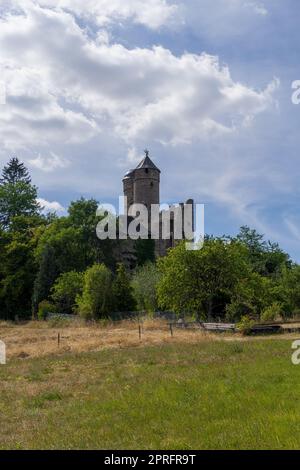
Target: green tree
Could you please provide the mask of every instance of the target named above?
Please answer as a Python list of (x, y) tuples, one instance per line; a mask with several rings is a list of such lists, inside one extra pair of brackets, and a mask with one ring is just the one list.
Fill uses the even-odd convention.
[(61, 274), (56, 280), (51, 290), (51, 297), (55, 304), (59, 312), (70, 314), (73, 313), (76, 306), (76, 297), (82, 293), (83, 283), (83, 274), (75, 271), (71, 271), (66, 273)]
[(0, 225), (5, 229), (9, 228), (14, 218), (18, 216), (34, 216), (38, 214), (41, 208), (37, 201), (37, 188), (31, 184), (31, 180), (26, 169), (23, 164), (16, 159), (11, 159), (7, 166), (4, 167), (0, 184)]
[(226, 243), (218, 239), (206, 241), (202, 249), (195, 251), (187, 251), (184, 242), (168, 252), (167, 256), (159, 260), (158, 265), (162, 276), (158, 286), (158, 297), (160, 306), (180, 314), (187, 312), (195, 314), (199, 317), (208, 318), (225, 315), (225, 308), (235, 287), (242, 278), (246, 278), (251, 270), (247, 256), (247, 249), (237, 242)]
[(27, 184), (31, 184), (31, 178), (27, 169), (23, 163), (18, 160), (19, 159), (14, 157), (10, 159), (8, 164), (4, 166), (2, 172), (2, 176), (0, 179), (0, 184), (15, 184), (18, 182), (23, 182)]
[(261, 275), (255, 272), (249, 272), (248, 276), (240, 279), (233, 290), (232, 290), (230, 302), (226, 307), (226, 316), (228, 320), (233, 321), (239, 320), (241, 317), (246, 316), (254, 318), (258, 321), (262, 311), (268, 307), (272, 302), (272, 292), (273, 282), (270, 278), (261, 276)]
[(78, 313), (86, 319), (92, 318), (94, 319), (104, 317), (109, 313), (112, 303), (112, 275), (110, 270), (103, 264), (94, 264), (92, 267), (88, 268), (84, 274), (83, 285), (83, 293), (77, 297)]
[(32, 304), (33, 314), (36, 315), (38, 310), (38, 307), (41, 301), (48, 300), (50, 295), (51, 289), (55, 281), (59, 274), (58, 266), (57, 265), (55, 255), (55, 251), (51, 245), (46, 245), (41, 257), (37, 274), (34, 283), (32, 300)]
[(137, 239), (134, 244), (135, 250), (136, 251), (137, 263), (138, 266), (142, 266), (147, 263), (150, 262), (154, 263), (155, 259), (155, 240), (149, 239)]
[(157, 294), (157, 288), (160, 278), (160, 274), (155, 264), (149, 262), (144, 265), (136, 270), (133, 276), (132, 283), (134, 296), (139, 310), (146, 310), (152, 312), (156, 311), (158, 307)]
[(19, 220), (19, 231), (13, 230), (8, 231), (4, 230), (0, 231), (0, 314), (2, 318), (13, 319), (17, 316), (23, 317), (28, 317), (31, 312), (31, 300), (33, 288), (33, 284), (36, 273), (36, 264), (34, 256), (34, 250), (36, 245), (35, 230), (29, 222)]
[(119, 312), (129, 312), (135, 310), (136, 304), (133, 295), (133, 289), (131, 285), (130, 277), (127, 273), (124, 264), (119, 263), (117, 267), (117, 273), (112, 285), (113, 302), (115, 310)]
[(269, 276), (274, 277), (280, 275), (282, 264), (290, 268), (291, 260), (287, 253), (281, 250), (278, 244), (270, 241), (265, 241), (264, 235), (260, 234), (254, 229), (252, 229), (247, 226), (242, 226), (239, 233), (235, 239), (248, 248), (250, 261), (253, 267), (253, 270), (264, 276)]

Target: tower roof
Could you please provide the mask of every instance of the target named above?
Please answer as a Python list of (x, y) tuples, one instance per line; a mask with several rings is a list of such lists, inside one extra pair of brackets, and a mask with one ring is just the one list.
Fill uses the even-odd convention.
[(146, 168), (150, 169), (154, 169), (160, 172), (160, 171), (153, 162), (150, 158), (147, 151), (146, 150), (146, 155), (136, 168), (137, 169), (142, 169)]

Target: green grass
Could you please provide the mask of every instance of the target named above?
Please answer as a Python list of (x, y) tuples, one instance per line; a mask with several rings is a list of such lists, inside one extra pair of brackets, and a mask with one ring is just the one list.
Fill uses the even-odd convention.
[(300, 435), (299, 417), (300, 409), (300, 368), (291, 364), (291, 342), (279, 339), (241, 342), (206, 342), (196, 345), (167, 345), (145, 348), (106, 351), (76, 355), (55, 356), (33, 360), (13, 360), (6, 366), (0, 366), (0, 418), (1, 424), (0, 449), (203, 449), (299, 449)]

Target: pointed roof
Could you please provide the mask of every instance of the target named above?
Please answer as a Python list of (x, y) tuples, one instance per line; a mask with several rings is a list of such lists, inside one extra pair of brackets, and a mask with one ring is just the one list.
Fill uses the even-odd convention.
[(146, 154), (142, 161), (139, 164), (136, 168), (137, 169), (143, 169), (145, 168), (154, 169), (160, 172), (160, 171), (153, 162), (150, 158), (149, 155), (149, 153), (146, 149), (145, 154)]

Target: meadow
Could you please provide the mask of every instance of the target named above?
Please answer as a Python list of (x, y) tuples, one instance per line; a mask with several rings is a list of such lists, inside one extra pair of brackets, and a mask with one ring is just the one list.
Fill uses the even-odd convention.
[[(34, 342), (21, 346), (16, 344), (6, 366), (0, 366), (0, 418), (1, 424), (0, 449), (298, 449), (300, 444), (299, 414), (300, 410), (300, 368), (291, 364), (291, 343), (295, 336), (252, 338), (204, 335), (196, 331), (176, 331), (172, 339), (167, 329), (152, 322), (147, 326), (140, 342), (137, 332), (137, 324), (86, 328), (87, 348), (83, 347), (83, 328), (78, 328), (77, 338), (70, 328), (61, 329), (63, 338), (60, 346), (47, 351), (47, 346), (38, 356)], [(20, 327), (1, 324), (0, 337), (6, 333), (6, 342), (12, 346), (20, 328), (20, 336), (41, 337), (45, 345), (55, 343), (57, 329), (31, 325)], [(160, 338), (155, 332), (155, 328), (161, 332)]]

